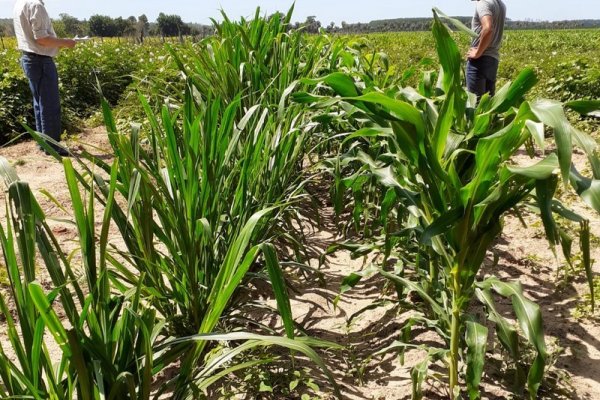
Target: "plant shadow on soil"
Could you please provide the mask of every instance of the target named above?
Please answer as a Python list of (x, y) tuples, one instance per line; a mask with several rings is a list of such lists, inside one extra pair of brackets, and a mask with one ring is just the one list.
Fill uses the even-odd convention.
[[(347, 251), (329, 255), (321, 269), (321, 285), (315, 285), (314, 281), (296, 280), (292, 282), (293, 290), (290, 295), (297, 324), (301, 330), (309, 336), (343, 345), (345, 350), (320, 352), (343, 390), (344, 398), (359, 399), (411, 399), (410, 367), (422, 360), (424, 352), (407, 355), (407, 361), (404, 367), (399, 366), (397, 355), (390, 353), (374, 359), (373, 354), (391, 345), (398, 339), (404, 320), (398, 309), (388, 307), (376, 313), (367, 311), (359, 329), (345, 323), (352, 315), (372, 302), (381, 298), (386, 288), (386, 280), (378, 274), (363, 281), (353, 290), (344, 294), (335, 308), (334, 304), (343, 280), (347, 275), (362, 268), (363, 260), (352, 260)], [(496, 274), (503, 280), (520, 281), (527, 295), (541, 306), (547, 338), (556, 337), (562, 350), (557, 359), (552, 372), (540, 390), (539, 399), (588, 399), (589, 393), (582, 394), (574, 391), (569, 379), (555, 373), (561, 371), (600, 383), (598, 367), (590, 368), (596, 361), (583, 343), (595, 348), (600, 348), (600, 341), (578, 323), (569, 322), (570, 314), (577, 304), (579, 295), (574, 283), (583, 284), (585, 279), (581, 278), (557, 288), (556, 272), (548, 266), (515, 257), (504, 235), (497, 240), (482, 269), (481, 275)], [(482, 381), (482, 398), (488, 399), (521, 398), (511, 393), (510, 374), (489, 355)], [(307, 235), (311, 258), (318, 260), (337, 239), (336, 227), (331, 207), (327, 205), (320, 209), (321, 225)], [(444, 347), (441, 339), (436, 335), (421, 329), (412, 329), (413, 344), (440, 347)], [(424, 386), (426, 399), (448, 399), (445, 382), (430, 381)], [(496, 298), (499, 312), (510, 318), (512, 309), (509, 299)], [(443, 377), (447, 373), (442, 365), (435, 364), (431, 366), (431, 374)], [(273, 318), (268, 324), (274, 328), (277, 324), (277, 317)], [(324, 388), (329, 388), (325, 380), (321, 375), (320, 380)], [(375, 387), (384, 395), (373, 395)], [(495, 335), (493, 326), (490, 326), (490, 336)], [(494, 264), (496, 256), (499, 262)]]
[[(520, 281), (527, 295), (539, 305), (542, 311), (546, 340), (550, 336), (557, 338), (563, 351), (558, 357), (556, 367), (579, 377), (587, 378), (600, 384), (600, 376), (598, 362), (590, 355), (588, 347), (600, 349), (600, 339), (594, 336), (579, 323), (570, 316), (572, 312), (579, 303), (579, 292), (573, 284), (577, 283), (585, 288), (585, 279), (582, 275), (574, 280), (556, 283), (556, 270), (538, 262), (524, 261), (514, 257), (511, 251), (501, 250), (498, 245), (510, 245), (504, 238), (500, 238), (493, 251), (502, 262), (498, 266), (502, 271), (504, 280)], [(506, 299), (497, 299), (498, 310), (505, 316), (510, 316), (511, 310), (510, 302)], [(483, 269), (484, 273), (494, 274), (493, 263), (486, 263)], [(572, 399), (581, 399), (576, 393), (571, 393)], [(553, 398), (550, 393), (545, 393), (546, 398)], [(530, 267), (530, 271), (525, 270)]]

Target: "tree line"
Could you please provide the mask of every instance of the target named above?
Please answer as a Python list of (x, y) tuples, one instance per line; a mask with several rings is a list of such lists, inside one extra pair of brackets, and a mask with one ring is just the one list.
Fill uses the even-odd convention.
[[(214, 28), (206, 25), (191, 23), (185, 23), (179, 15), (169, 15), (161, 12), (155, 22), (150, 22), (144, 13), (138, 17), (132, 16), (127, 18), (119, 17), (115, 18), (103, 15), (93, 15), (88, 19), (81, 20), (63, 12), (58, 19), (53, 19), (53, 27), (59, 37), (89, 36), (100, 37), (130, 37), (142, 43), (146, 37), (153, 36), (169, 37), (194, 35), (195, 36), (206, 36), (212, 34)], [(14, 30), (11, 19), (1, 19), (0, 24), (0, 36), (14, 36)]]
[[(142, 43), (147, 36), (161, 37), (204, 36), (212, 34), (214, 30), (211, 26), (193, 23), (185, 23), (179, 15), (169, 15), (161, 12), (155, 22), (150, 22), (145, 14), (126, 18), (120, 17), (115, 18), (102, 15), (93, 15), (87, 20), (81, 20), (68, 14), (62, 13), (53, 23), (57, 34), (62, 37), (81, 36), (112, 37), (131, 37)], [(404, 18), (377, 20), (366, 23), (350, 23), (342, 22), (339, 26), (332, 22), (325, 26), (314, 16), (308, 16), (305, 21), (292, 24), (290, 28), (303, 28), (309, 33), (317, 33), (323, 30), (330, 33), (356, 34), (382, 32), (427, 31), (431, 29), (432, 18)], [(600, 28), (600, 20), (586, 20), (542, 21), (525, 20), (525, 21), (507, 20), (506, 29), (571, 29)], [(0, 19), (0, 37), (14, 35), (12, 24), (12, 19)], [(471, 17), (457, 17), (457, 19), (470, 26)]]
[[(385, 32), (420, 31), (430, 31), (433, 22), (432, 18), (400, 18), (396, 19), (377, 20), (367, 23), (350, 23), (342, 22), (339, 27), (333, 22), (322, 28), (329, 32), (336, 33), (355, 34)], [(543, 21), (537, 21), (527, 20), (523, 21), (513, 20), (507, 20), (505, 29), (512, 30), (575, 29), (600, 28), (600, 20), (593, 20), (588, 20)], [(313, 17), (309, 17), (306, 22), (306, 26), (312, 30), (318, 26), (317, 30), (321, 27), (321, 23)], [(472, 17), (463, 16), (453, 17), (458, 19), (466, 25), (470, 27)]]

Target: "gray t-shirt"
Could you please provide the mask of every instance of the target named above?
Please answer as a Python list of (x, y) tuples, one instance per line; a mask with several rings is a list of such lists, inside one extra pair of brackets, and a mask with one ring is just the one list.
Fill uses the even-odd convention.
[[(482, 55), (489, 56), (499, 59), (499, 51), (502, 41), (506, 15), (506, 7), (502, 0), (478, 0), (476, 3), (476, 10), (472, 22), (472, 30), (476, 32), (479, 35), (482, 29), (481, 19), (485, 16), (491, 16), (493, 21), (493, 27), (492, 40), (489, 46)], [(479, 44), (479, 38), (475, 38), (472, 43), (472, 47), (477, 47)]]
[(17, 0), (13, 13), (13, 20), (15, 33), (17, 40), (18, 48), (23, 51), (54, 57), (58, 52), (58, 48), (41, 46), (35, 40), (46, 37), (56, 37), (51, 20), (45, 8), (43, 1), (39, 0)]

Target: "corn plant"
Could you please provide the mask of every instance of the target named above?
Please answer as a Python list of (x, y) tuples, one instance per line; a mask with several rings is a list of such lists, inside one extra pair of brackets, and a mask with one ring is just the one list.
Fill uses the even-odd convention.
[[(464, 376), (469, 398), (479, 398), (479, 385), (484, 366), (488, 334), (485, 322), (468, 313), (468, 306), (477, 298), (487, 308), (489, 320), (495, 324), (498, 339), (518, 366), (521, 361), (517, 329), (496, 311), (493, 292), (510, 300), (522, 334), (537, 353), (527, 372), (527, 387), (531, 398), (535, 398), (543, 378), (546, 356), (541, 312), (537, 305), (525, 297), (519, 282), (503, 282), (493, 277), (481, 279), (479, 272), (487, 252), (502, 229), (502, 216), (534, 196), (551, 246), (562, 245), (565, 256), (570, 257), (571, 239), (555, 222), (554, 213), (581, 223), (580, 243), (587, 275), (591, 277), (589, 257), (589, 229), (587, 221), (564, 208), (553, 198), (561, 177), (565, 186), (571, 181), (585, 200), (597, 209), (596, 192), (592, 179), (577, 187), (581, 179), (570, 164), (573, 142), (588, 152), (593, 168), (597, 166), (595, 142), (568, 124), (561, 104), (545, 100), (525, 102), (523, 98), (536, 82), (534, 72), (528, 68), (491, 98), (487, 95), (479, 102), (462, 87), (462, 59), (460, 51), (436, 13), (433, 31), (441, 66), (437, 87), (431, 88), (431, 74), (425, 74), (426, 82), (417, 89), (368, 86), (354, 75), (337, 73), (316, 80), (320, 84), (314, 92), (295, 95), (295, 99), (326, 110), (327, 115), (335, 115), (350, 133), (340, 135), (340, 156), (328, 162), (335, 177), (335, 202), (344, 212), (345, 191), (351, 190), (355, 225), (366, 224), (382, 231), (383, 239), (377, 246), (382, 249), (385, 266), (393, 259), (400, 260), (393, 273), (383, 268), (380, 273), (396, 285), (400, 300), (413, 293), (422, 300), (414, 304), (402, 299), (402, 305), (421, 312), (408, 320), (399, 341), (385, 351), (398, 349), (403, 353), (409, 346), (411, 328), (416, 325), (436, 331), (446, 344), (445, 348), (428, 348), (427, 358), (412, 370), (414, 399), (422, 396), (421, 386), (431, 361), (441, 360), (449, 369), (449, 398), (461, 398), (461, 365), (467, 366)], [(512, 157), (525, 144), (544, 144), (544, 126), (553, 131), (557, 150), (529, 168), (511, 165)], [(345, 280), (347, 285), (355, 284), (361, 275), (354, 275)], [(516, 377), (524, 373), (520, 366)], [(373, 236), (367, 229), (362, 235)]]

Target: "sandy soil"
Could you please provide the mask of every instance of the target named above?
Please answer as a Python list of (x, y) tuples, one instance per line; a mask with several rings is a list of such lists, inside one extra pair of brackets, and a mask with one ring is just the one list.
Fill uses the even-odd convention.
[[(294, 280), (293, 311), (296, 319), (309, 335), (347, 346), (347, 350), (340, 352), (326, 352), (323, 357), (334, 372), (346, 399), (409, 399), (411, 394), (410, 368), (420, 361), (424, 355), (423, 351), (415, 350), (408, 352), (403, 366), (397, 356), (390, 354), (383, 357), (371, 357), (373, 353), (390, 345), (398, 338), (398, 330), (407, 316), (402, 314), (391, 303), (368, 311), (348, 324), (350, 317), (360, 310), (381, 299), (386, 282), (377, 275), (360, 283), (355, 289), (342, 296), (335, 307), (334, 302), (343, 278), (364, 267), (364, 259), (353, 260), (348, 252), (340, 251), (328, 257), (321, 270), (324, 275), (324, 285), (306, 284), (299, 280)], [(597, 319), (577, 320), (571, 314), (586, 292), (585, 280), (576, 275), (566, 278), (563, 269), (557, 274), (559, 268), (544, 238), (542, 229), (534, 217), (526, 217), (529, 227), (524, 228), (515, 217), (507, 217), (504, 233), (490, 253), (484, 273), (521, 281), (529, 297), (537, 301), (543, 308), (547, 341), (556, 359), (555, 365), (549, 373), (550, 381), (558, 381), (558, 385), (548, 385), (541, 398), (600, 399), (600, 326)], [(49, 191), (58, 203), (68, 206), (69, 198), (62, 165), (39, 151), (33, 142), (23, 142), (0, 150), (0, 156), (7, 158), (15, 167), (22, 180), (29, 182), (41, 205), (51, 220), (53, 230), (67, 251), (76, 247), (77, 234), (74, 226), (59, 220), (70, 216), (42, 192)], [(332, 222), (331, 209), (323, 204), (323, 226), (311, 232), (309, 240), (315, 257), (311, 264), (317, 268), (321, 256), (327, 247), (337, 239)], [(499, 399), (510, 397), (508, 380), (498, 362), (487, 363), (483, 386), (483, 399)], [(79, 138), (72, 139), (69, 144), (76, 152), (84, 146), (100, 154), (109, 148), (103, 129), (86, 130)], [(442, 385), (431, 378), (425, 398), (447, 398)], [(441, 342), (434, 334), (416, 331), (416, 343), (427, 344)], [(588, 211), (594, 235), (600, 237), (600, 220)], [(490, 359), (498, 358), (490, 345), (487, 353)], [(593, 259), (600, 260), (600, 249), (594, 249)], [(0, 323), (0, 340), (6, 340), (4, 333)], [(0, 207), (0, 217), (4, 220), (4, 207)], [(4, 200), (6, 193), (1, 191), (0, 200)]]

